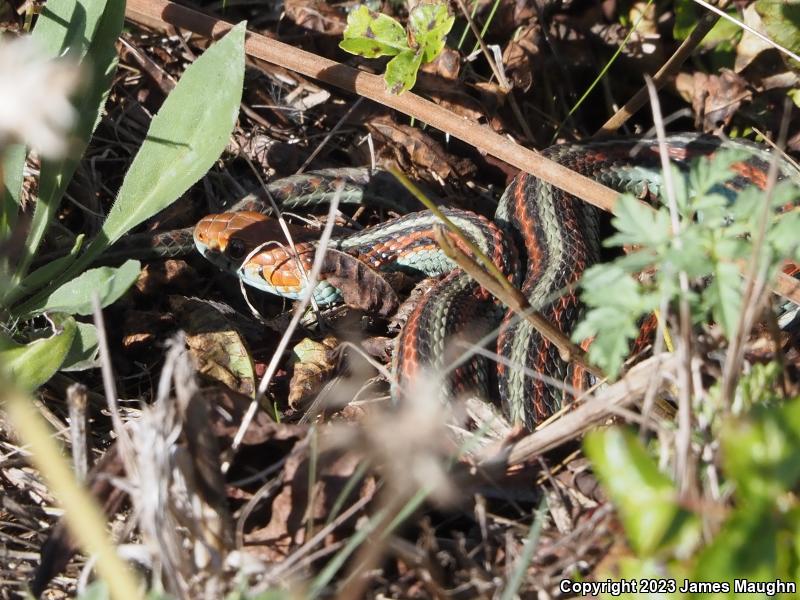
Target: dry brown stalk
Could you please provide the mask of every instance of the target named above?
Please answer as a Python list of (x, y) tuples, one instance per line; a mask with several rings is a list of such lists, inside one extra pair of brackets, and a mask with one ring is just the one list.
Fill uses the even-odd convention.
[[(585, 176), (581, 175), (474, 122), (410, 92), (398, 96), (387, 93), (382, 77), (364, 72), (252, 32), (247, 33), (246, 51), (249, 55), (273, 64), (289, 69), (375, 101), (430, 125), (470, 144), (474, 147), (529, 173), (607, 212), (612, 212), (619, 193)], [(166, 24), (214, 39), (220, 38), (232, 28), (231, 24), (183, 6), (163, 0), (129, 0), (126, 7), (126, 17), (135, 22), (161, 30)], [(781, 273), (773, 291), (800, 305), (800, 291), (791, 277)]]
[(614, 409), (633, 404), (642, 398), (655, 378), (657, 391), (663, 390), (671, 384), (678, 361), (674, 354), (660, 354), (644, 361), (633, 367), (624, 378), (599, 392), (585, 402), (551, 423), (503, 449), (502, 451), (483, 462), (481, 466), (489, 469), (504, 468), (527, 462), (538, 455), (576, 438), (614, 414)]

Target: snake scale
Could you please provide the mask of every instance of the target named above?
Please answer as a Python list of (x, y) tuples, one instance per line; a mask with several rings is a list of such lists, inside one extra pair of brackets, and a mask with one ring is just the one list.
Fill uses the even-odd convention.
[[(441, 252), (433, 236), (439, 220), (427, 210), (396, 218), (331, 242), (330, 247), (351, 254), (373, 269), (442, 277), (416, 305), (397, 339), (392, 366), (401, 391), (410, 389), (414, 381), (428, 373), (449, 373), (443, 379), (444, 395), (453, 396), (469, 390), (488, 395), (495, 380), (504, 412), (510, 421), (532, 428), (593, 383), (591, 376), (579, 367), (561, 360), (558, 350), (526, 321), (517, 319)], [(597, 209), (531, 175), (521, 172), (504, 192), (493, 220), (461, 209), (445, 209), (445, 214), (483, 251), (515, 286), (519, 286), (534, 309), (568, 336), (582, 310), (573, 287), (585, 269), (601, 257)], [(207, 258), (253, 287), (294, 299), (305, 293), (306, 280), (298, 271), (298, 263), (309, 270), (317, 242), (300, 240), (292, 251), (287, 244), (268, 244), (254, 251), (264, 241), (284, 239), (276, 227), (270, 225), (264, 206), (253, 201), (230, 212), (206, 216), (194, 229), (195, 246)], [(560, 144), (541, 151), (544, 156), (619, 191), (650, 197), (660, 195), (662, 180), (657, 140), (649, 139), (620, 139), (582, 144)], [(771, 153), (757, 144), (689, 134), (669, 136), (666, 141), (669, 158), (684, 172), (695, 158), (712, 155), (722, 148), (741, 150), (744, 158), (732, 165), (735, 175), (722, 192), (733, 201), (739, 190), (748, 185), (765, 186)], [(452, 362), (466, 347), (455, 342), (460, 339), (473, 341), (499, 325), (497, 352), (501, 358), (492, 372), (488, 359), (475, 355), (469, 360)], [(324, 279), (324, 274), (312, 293), (322, 306), (341, 300), (339, 290)], [(791, 165), (781, 161), (781, 177), (799, 177)], [(283, 188), (287, 197), (302, 197), (289, 183)]]

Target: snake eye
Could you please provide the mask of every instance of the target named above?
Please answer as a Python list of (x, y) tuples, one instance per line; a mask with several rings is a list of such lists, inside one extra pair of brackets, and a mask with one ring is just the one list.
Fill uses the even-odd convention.
[(226, 251), (229, 256), (235, 260), (243, 259), (246, 254), (246, 245), (241, 239), (233, 238), (229, 240)]

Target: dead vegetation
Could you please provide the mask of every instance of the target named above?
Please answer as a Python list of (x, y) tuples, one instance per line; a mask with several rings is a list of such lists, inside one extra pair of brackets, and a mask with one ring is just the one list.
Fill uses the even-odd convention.
[[(583, 433), (604, 424), (627, 421), (674, 450), (676, 432), (668, 412), (639, 412), (645, 399), (677, 400), (682, 364), (667, 351), (644, 360), (624, 377), (530, 433), (510, 426), (493, 405), (470, 398), (447, 408), (425, 400), (434, 394), (423, 387), (409, 396), (418, 400), (396, 408), (389, 402), (386, 359), (397, 327), (381, 317), (340, 308), (303, 313), (284, 301), (248, 292), (197, 256), (148, 261), (131, 292), (102, 312), (108, 349), (99, 355), (104, 367), (59, 374), (37, 392), (36, 407), (74, 457), (78, 467), (88, 462), (87, 486), (107, 512), (110, 530), (121, 553), (156, 592), (184, 598), (246, 598), (286, 589), (286, 597), (557, 598), (561, 579), (604, 579), (630, 551), (615, 513), (579, 448)], [(462, 36), (421, 74), (414, 92), (456, 115), (465, 129), (477, 123), (530, 149), (593, 136), (681, 46), (676, 21), (699, 8), (608, 2), (469, 2), (489, 56), (482, 52), (454, 3)], [(367, 165), (398, 168), (442, 200), (491, 216), (500, 193), (518, 169), (461, 136), (451, 137), (380, 103), (251, 55), (238, 125), (226, 153), (197, 185), (140, 229), (145, 233), (187, 227), (268, 181), (306, 170)], [(105, 113), (46, 243), (53, 254), (71, 246), (76, 232), (95, 233), (154, 114), (183, 71), (211, 43), (204, 31), (189, 32), (136, 1), (128, 5), (129, 26), (118, 43), (120, 62)], [(776, 140), (788, 88), (797, 88), (797, 75), (774, 48), (757, 50), (737, 37), (694, 45), (690, 59), (662, 78), (661, 108), (671, 129), (727, 134), (757, 132)], [(74, 597), (91, 578), (91, 566), (58, 522), (62, 511), (5, 418), (0, 419), (0, 579), (0, 598), (20, 598), (32, 584), (48, 598)], [(349, 6), (315, 0), (287, 0), (283, 3), (201, 3), (193, 8), (230, 22), (248, 19), (248, 30), (362, 69), (376, 69), (375, 63), (349, 57), (337, 49)], [(741, 340), (739, 371), (779, 357), (785, 396), (797, 395), (798, 331), (776, 331), (769, 322)], [(703, 391), (722, 375), (712, 326), (691, 347), (692, 373)], [(680, 477), (686, 501), (705, 502), (708, 482), (694, 471), (708, 447), (685, 440)], [(330, 227), (358, 229), (393, 215), (387, 208), (341, 207), (329, 214)], [(631, 134), (646, 134), (654, 121), (647, 108), (610, 127)], [(29, 3), (3, 4), (5, 27), (20, 32)], [(621, 54), (580, 108), (572, 108), (619, 48)], [(800, 152), (799, 121), (791, 118), (785, 149)], [(757, 314), (769, 292), (762, 289), (751, 302)], [(302, 217), (319, 226), (326, 216), (319, 211)], [(24, 196), (31, 203), (37, 192), (28, 177)], [(402, 16), (406, 7), (387, 3), (382, 9)], [(723, 493), (715, 497), (712, 510), (725, 510)], [(257, 407), (251, 401), (261, 383), (266, 388)]]

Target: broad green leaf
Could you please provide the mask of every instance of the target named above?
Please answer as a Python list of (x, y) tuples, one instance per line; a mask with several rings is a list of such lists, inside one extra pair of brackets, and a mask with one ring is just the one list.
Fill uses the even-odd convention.
[[(23, 278), (46, 231), (53, 219), (65, 190), (70, 181), (98, 123), (109, 92), (117, 61), (115, 43), (121, 32), (124, 19), (125, 0), (113, 0), (93, 2), (86, 0), (57, 0), (56, 4), (49, 1), (33, 33), (34, 38), (39, 38), (53, 50), (63, 51), (65, 45), (69, 46), (71, 56), (77, 59), (87, 58), (81, 62), (90, 82), (72, 101), (80, 116), (72, 133), (73, 143), (68, 156), (60, 160), (42, 162), (39, 186), (39, 192), (24, 253), (17, 268), (14, 281), (18, 282)], [(6, 303), (12, 303), (20, 298), (18, 290), (12, 290), (5, 298)], [(42, 20), (47, 13), (52, 17)], [(70, 23), (65, 30), (64, 23)], [(67, 20), (73, 18), (75, 23)]]
[(54, 58), (68, 54), (74, 59), (79, 61), (86, 55), (106, 6), (106, 1), (76, 0), (48, 0), (40, 14), (31, 35), (38, 45), (49, 57)]
[(13, 144), (6, 147), (0, 154), (0, 172), (3, 176), (0, 180), (0, 241), (7, 239), (17, 222), (23, 179), (23, 169), (26, 156), (26, 150), (24, 146), (19, 144)]
[(343, 39), (338, 46), (347, 52), (369, 58), (374, 58), (382, 56), (393, 56), (409, 49), (406, 33), (401, 24), (387, 15), (371, 12), (366, 6), (362, 5), (348, 14), (347, 26), (343, 33)]
[(121, 297), (135, 282), (140, 272), (140, 263), (136, 260), (129, 260), (119, 267), (101, 267), (88, 270), (77, 277), (43, 296), (41, 302), (26, 302), (18, 308), (20, 316), (28, 316), (47, 311), (54, 312), (63, 312), (69, 314), (89, 315), (93, 312), (92, 297), (97, 293), (102, 308), (111, 304)]
[[(675, 21), (673, 27), (673, 34), (676, 40), (685, 40), (697, 24), (699, 16), (704, 9), (691, 0), (677, 0), (675, 4)], [(721, 43), (730, 43), (738, 38), (742, 30), (735, 24), (725, 19), (720, 19), (706, 36), (703, 41), (703, 47), (712, 47)], [(738, 17), (736, 11), (730, 10), (731, 16)]]
[(713, 277), (707, 287), (703, 296), (707, 307), (711, 312), (713, 318), (722, 328), (729, 340), (737, 334), (742, 307), (742, 281), (739, 269), (736, 264), (723, 261), (714, 261)]
[(30, 294), (43, 287), (49, 283), (54, 281), (72, 265), (77, 258), (85, 237), (83, 234), (79, 234), (76, 238), (74, 245), (69, 254), (46, 263), (29, 274), (18, 284), (16, 291), (20, 295), (25, 295)]
[(584, 447), (603, 485), (618, 510), (627, 536), (634, 550), (641, 556), (653, 555), (664, 549), (679, 546), (685, 550), (696, 542), (699, 531), (699, 526), (696, 517), (679, 506), (677, 492), (671, 480), (661, 472), (646, 450), (632, 432), (616, 427), (589, 433), (585, 439)]
[(800, 398), (796, 398), (781, 407), (770, 407), (756, 406), (747, 418), (728, 422), (723, 429), (721, 437), (725, 472), (736, 483), (739, 502), (750, 505), (774, 501), (794, 489), (800, 480), (800, 463), (797, 459), (797, 452), (800, 447)]
[(92, 258), (133, 228), (172, 203), (211, 168), (226, 146), (238, 116), (243, 84), (245, 22), (237, 25), (222, 39), (210, 47), (187, 69), (152, 121), (145, 140), (126, 175), (117, 198), (102, 228), (100, 236), (92, 242), (87, 253)]
[(87, 323), (77, 322), (77, 329), (75, 337), (66, 357), (61, 367), (60, 371), (80, 371), (98, 367), (99, 363), (97, 359), (99, 351), (98, 337), (96, 328), (93, 324)]
[(0, 332), (0, 368), (11, 378), (14, 383), (22, 389), (30, 391), (35, 389), (46, 382), (61, 366), (73, 342), (77, 329), (75, 321), (72, 317), (57, 317), (53, 316), (51, 321), (56, 332), (49, 338), (36, 340), (27, 344), (18, 344)]
[(455, 18), (449, 14), (447, 3), (426, 4), (421, 2), (410, 13), (408, 26), (411, 39), (422, 52), (422, 63), (432, 62), (439, 54), (445, 46), (446, 37), (453, 25)]
[[(779, 573), (792, 563), (792, 547), (785, 535), (781, 535), (781, 528), (788, 528), (787, 517), (790, 517), (795, 529), (800, 525), (796, 515), (787, 515), (782, 518), (774, 512), (765, 508), (748, 507), (737, 509), (727, 521), (708, 547), (701, 552), (695, 561), (693, 580), (714, 581), (731, 581), (744, 578), (755, 581), (772, 581), (782, 576), (790, 581), (796, 573)], [(738, 598), (768, 597), (764, 595), (747, 594), (737, 594)]]
[(410, 89), (414, 86), (422, 58), (422, 50), (415, 51), (407, 50), (394, 57), (387, 65), (385, 75), (385, 80), (389, 91), (393, 94), (398, 95)]
[(800, 52), (800, 0), (757, 0), (755, 4), (756, 10), (760, 15), (768, 37), (774, 42), (796, 54)]

